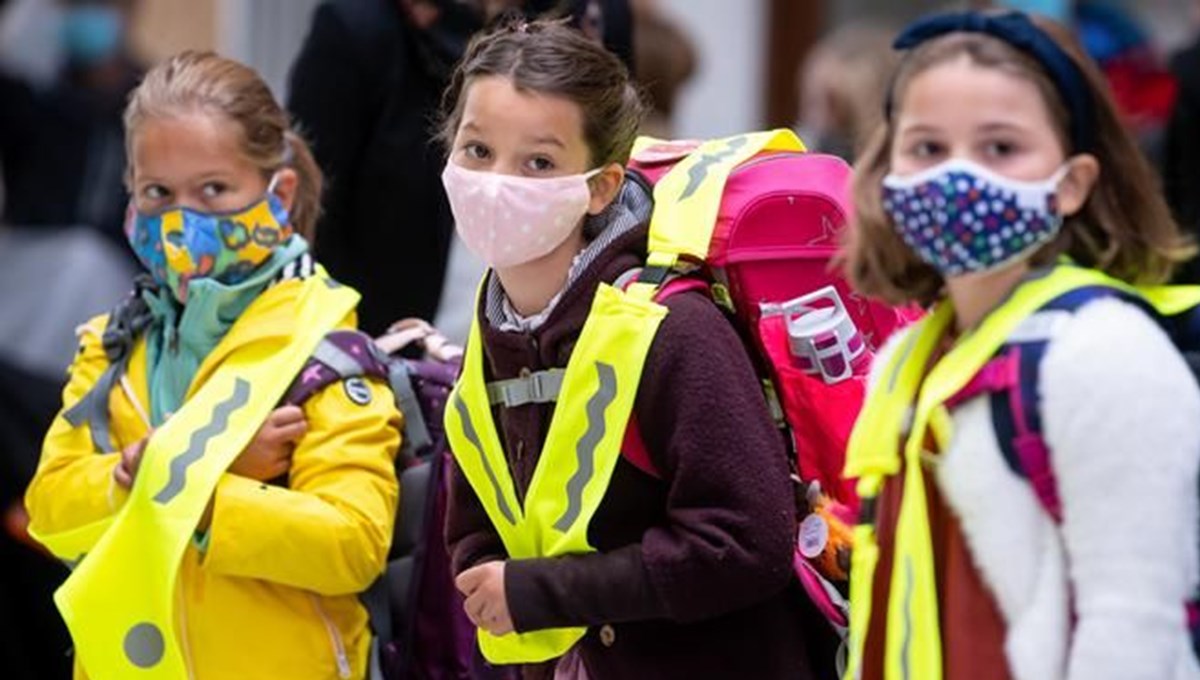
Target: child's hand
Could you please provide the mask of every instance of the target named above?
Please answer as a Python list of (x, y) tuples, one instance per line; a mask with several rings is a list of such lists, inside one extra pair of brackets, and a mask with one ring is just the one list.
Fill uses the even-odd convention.
[(505, 561), (493, 561), (469, 569), (461, 573), (456, 580), (456, 586), (466, 597), (464, 609), (472, 623), (496, 636), (500, 636), (512, 633), (514, 629), (506, 599), (504, 577)]
[(252, 441), (232, 464), (228, 472), (259, 481), (271, 480), (287, 473), (291, 464), (291, 458), (295, 443), (308, 431), (302, 408), (290, 405), (275, 409), (267, 418)]
[(128, 446), (118, 454), (121, 458), (113, 473), (114, 479), (118, 485), (127, 490), (131, 488), (137, 473), (143, 455), (150, 435), (135, 443)]

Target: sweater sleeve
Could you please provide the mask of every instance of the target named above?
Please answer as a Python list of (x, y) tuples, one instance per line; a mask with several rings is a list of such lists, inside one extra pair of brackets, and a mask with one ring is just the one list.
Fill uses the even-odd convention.
[(1051, 344), (1042, 367), (1043, 415), (1064, 515), (1062, 527), (1077, 618), (1066, 674), (1070, 680), (1129, 680), (1176, 677), (1179, 664), (1191, 654), (1181, 607), (1197, 585), (1197, 477), (1200, 460), (1200, 392), (1181, 356), (1151, 319), (1129, 304), (1105, 299), (1081, 309)]
[(648, 356), (634, 409), (647, 446), (668, 485), (665, 519), (645, 532), (640, 543), (605, 553), (510, 562), (506, 569), (506, 590), (514, 622), (519, 631), (662, 618), (683, 622), (705, 620), (750, 606), (782, 591), (790, 580), (795, 511), (783, 440), (770, 417), (759, 382), (738, 336), (719, 310), (703, 295), (687, 293), (669, 299), (667, 315)]

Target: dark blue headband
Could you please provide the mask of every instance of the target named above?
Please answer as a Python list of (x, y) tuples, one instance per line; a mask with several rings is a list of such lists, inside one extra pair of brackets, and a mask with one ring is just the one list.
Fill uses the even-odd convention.
[[(1054, 83), (1070, 114), (1070, 131), (1075, 153), (1086, 152), (1093, 149), (1095, 131), (1092, 96), (1085, 76), (1077, 64), (1054, 40), (1022, 13), (1016, 12), (998, 15), (975, 12), (939, 14), (920, 19), (903, 30), (893, 43), (893, 49), (909, 50), (927, 41), (951, 33), (963, 32), (984, 34), (998, 39), (1029, 55), (1039, 63)], [(885, 104), (885, 116), (890, 121), (893, 107), (893, 92), (889, 90)]]

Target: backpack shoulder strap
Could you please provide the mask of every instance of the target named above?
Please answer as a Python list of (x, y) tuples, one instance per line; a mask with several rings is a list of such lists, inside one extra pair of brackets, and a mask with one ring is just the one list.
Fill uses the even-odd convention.
[(324, 338), (287, 391), (283, 400), (284, 404), (301, 405), (319, 391), (331, 384), (359, 377), (374, 378), (387, 382), (394, 396), (397, 407), (404, 416), (404, 431), (398, 460), (409, 461), (435, 444), (435, 437), (426, 419), (422, 405), (420, 384), (426, 382), (446, 382), (448, 391), (449, 376), (456, 374), (458, 368), (435, 360), (413, 360), (387, 356), (370, 337), (358, 331), (339, 330), (330, 333)]
[(358, 331), (348, 330), (336, 330), (325, 336), (285, 393), (283, 404), (301, 405), (319, 391), (330, 384), (357, 377), (372, 377), (387, 381), (389, 377), (389, 370), (386, 359), (375, 347), (370, 337)]
[[(624, 458), (644, 473), (656, 479), (662, 479), (662, 474), (658, 469), (650, 455), (649, 450), (642, 436), (636, 415), (632, 415), (628, 424), (621, 450)], [(668, 279), (662, 284), (654, 297), (655, 302), (662, 303), (672, 296), (691, 291), (709, 291), (709, 286), (705, 281), (695, 276), (677, 276)], [(619, 277), (615, 285), (619, 288), (624, 288), (636, 281), (641, 273), (641, 269), (635, 269)]]
[[(1163, 319), (1148, 302), (1132, 293), (1105, 286), (1096, 285), (1079, 288), (1066, 293), (1046, 304), (1019, 326), (997, 355), (955, 399), (960, 403), (971, 396), (969, 390), (978, 380), (985, 385), (974, 394), (989, 393), (991, 415), (997, 440), (1009, 468), (1029, 481), (1041, 505), (1056, 522), (1062, 522), (1062, 511), (1056, 480), (1050, 458), (1050, 450), (1045, 440), (1041, 412), (1040, 370), (1045, 356), (1055, 333), (1062, 323), (1089, 302), (1105, 298), (1118, 299), (1136, 306), (1161, 323)], [(1000, 376), (987, 385), (989, 371)]]
[(138, 337), (144, 333), (153, 321), (153, 316), (143, 296), (144, 292), (155, 289), (156, 285), (146, 274), (135, 278), (133, 291), (111, 311), (102, 334), (101, 342), (109, 363), (90, 390), (74, 405), (62, 415), (74, 428), (85, 423), (89, 425), (94, 450), (101, 453), (113, 451), (108, 404), (109, 395), (126, 372), (129, 360)]

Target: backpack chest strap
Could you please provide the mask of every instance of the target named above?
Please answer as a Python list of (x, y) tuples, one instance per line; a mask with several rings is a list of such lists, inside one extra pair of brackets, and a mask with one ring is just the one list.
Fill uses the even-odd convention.
[(491, 406), (503, 405), (509, 409), (530, 404), (543, 404), (556, 402), (561, 392), (566, 371), (562, 369), (550, 369), (526, 374), (516, 378), (491, 382), (485, 386)]

